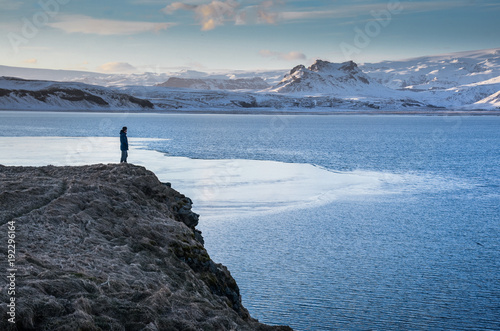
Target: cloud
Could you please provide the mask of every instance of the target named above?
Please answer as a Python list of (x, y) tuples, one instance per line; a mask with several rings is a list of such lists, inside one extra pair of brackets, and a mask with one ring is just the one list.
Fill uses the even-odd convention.
[(178, 10), (197, 10), (195, 9), (199, 6), (193, 5), (185, 4), (181, 2), (175, 2), (171, 4), (162, 9), (162, 11), (166, 14), (172, 14)]
[[(338, 6), (326, 7), (322, 10), (287, 11), (279, 13), (279, 21), (314, 20), (328, 18), (348, 18), (365, 16), (369, 16), (372, 11), (378, 11), (387, 10), (389, 5), (390, 4), (384, 2), (382, 3), (344, 5)], [(458, 1), (436, 1), (432, 2), (426, 1), (400, 2), (396, 2), (392, 5), (403, 13), (428, 12), (466, 6), (471, 5), (471, 1), (467, 0), (460, 0)]]
[(98, 67), (98, 70), (102, 72), (110, 73), (121, 72), (132, 72), (137, 71), (137, 68), (128, 63), (122, 62), (108, 62)]
[(0, 10), (15, 10), (19, 9), (22, 5), (23, 4), (21, 1), (9, 0), (0, 0)]
[(33, 59), (28, 59), (22, 62), (29, 64), (35, 64), (39, 61), (35, 58), (31, 58)]
[(257, 7), (258, 15), (260, 22), (266, 23), (269, 24), (276, 24), (279, 16), (279, 13), (278, 13), (271, 9), (277, 5), (283, 4), (283, 1), (276, 2), (272, 1), (264, 1)]
[(199, 22), (200, 22), (203, 31), (211, 30), (219, 25), (223, 25), (226, 20), (234, 20), (239, 3), (233, 0), (227, 0), (225, 1), (213, 1), (209, 4), (193, 5), (185, 4), (180, 2), (176, 2), (169, 5), (162, 10), (165, 14), (172, 14), (178, 10), (185, 10), (194, 11)]
[(270, 57), (288, 61), (306, 60), (307, 58), (305, 54), (297, 51), (292, 51), (288, 53), (277, 52), (268, 50), (260, 50), (259, 54), (264, 57)]
[(188, 4), (181, 2), (175, 2), (162, 9), (162, 12), (170, 16), (178, 10), (184, 10), (194, 12), (197, 20), (202, 27), (203, 31), (211, 30), (218, 26), (224, 25), (225, 22), (234, 22), (235, 25), (254, 24), (275, 24), (279, 15), (273, 9), (276, 4), (283, 4), (282, 0), (261, 1), (256, 5), (242, 7), (240, 3), (234, 0), (228, 0), (220, 1), (216, 0), (206, 4)]
[(176, 24), (174, 23), (160, 23), (148, 22), (126, 21), (99, 19), (95, 19), (91, 17), (83, 15), (62, 15), (57, 22), (48, 23), (47, 25), (54, 28), (63, 30), (68, 33), (78, 33), (104, 35), (130, 35), (148, 32), (156, 32), (161, 30), (165, 30)]

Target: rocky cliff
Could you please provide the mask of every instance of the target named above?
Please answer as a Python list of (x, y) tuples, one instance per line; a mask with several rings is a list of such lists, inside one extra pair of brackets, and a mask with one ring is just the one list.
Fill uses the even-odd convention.
[[(200, 232), (195, 229), (199, 217), (191, 211), (191, 200), (158, 180), (154, 174), (141, 167), (126, 164), (73, 167), (0, 167), (0, 225), (4, 246), (1, 252), (2, 270), (13, 270), (14, 278), (1, 277), (0, 312), (0, 330), (27, 330), (291, 330), (287, 327), (264, 325), (253, 319), (242, 305), (238, 286), (225, 267), (212, 261), (204, 247)], [(16, 251), (7, 256), (7, 235), (10, 231)], [(13, 311), (15, 315), (15, 324), (8, 321)], [(6, 305), (13, 301), (15, 309)]]

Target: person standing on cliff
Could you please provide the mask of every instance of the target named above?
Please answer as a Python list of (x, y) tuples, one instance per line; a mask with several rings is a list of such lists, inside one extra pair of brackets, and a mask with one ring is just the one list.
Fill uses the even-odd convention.
[(120, 163), (127, 163), (128, 152), (128, 144), (127, 131), (127, 127), (123, 127), (121, 131), (120, 132), (120, 140), (121, 158)]

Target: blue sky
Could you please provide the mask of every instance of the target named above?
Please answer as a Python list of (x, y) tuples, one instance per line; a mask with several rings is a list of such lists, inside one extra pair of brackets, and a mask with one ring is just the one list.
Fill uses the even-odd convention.
[(84, 70), (106, 72), (160, 72), (184, 69), (211, 71), (222, 69), (236, 70), (286, 69), (302, 63), (306, 65), (319, 58), (335, 62), (354, 60), (358, 62), (374, 62), (453, 52), (500, 47), (500, 4), (498, 0), (415, 1), (314, 0), (310, 1), (282, 0), (161, 1), (157, 0), (37, 0), (0, 0), (0, 65), (40, 68)]

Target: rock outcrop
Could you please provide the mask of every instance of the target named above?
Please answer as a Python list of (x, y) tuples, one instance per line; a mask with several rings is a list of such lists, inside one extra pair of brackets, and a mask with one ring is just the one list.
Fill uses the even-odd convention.
[[(203, 246), (201, 233), (195, 229), (199, 217), (191, 211), (191, 200), (158, 180), (154, 174), (139, 166), (123, 164), (74, 167), (0, 167), (0, 226), (2, 235), (6, 244), (9, 226), (15, 226), (15, 261), (2, 269), (15, 268), (15, 294), (6, 290), (13, 284), (5, 277), (0, 277), (0, 312), (0, 330), (12, 330), (291, 330), (287, 327), (264, 325), (253, 319), (242, 305), (238, 286), (225, 266), (213, 262)], [(15, 324), (8, 322), (8, 314), (10, 298), (15, 298)], [(9, 259), (4, 248), (0, 254), (4, 266)]]

